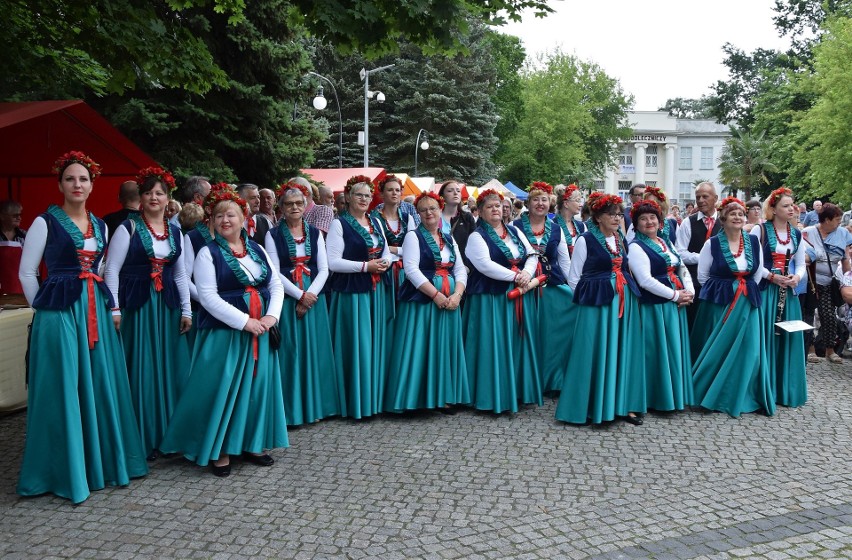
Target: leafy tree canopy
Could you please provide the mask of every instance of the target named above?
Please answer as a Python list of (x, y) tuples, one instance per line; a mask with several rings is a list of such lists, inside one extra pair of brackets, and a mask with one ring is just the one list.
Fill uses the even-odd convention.
[(670, 116), (681, 119), (709, 119), (713, 118), (708, 96), (703, 96), (698, 99), (676, 98), (668, 99), (664, 105), (657, 110), (661, 111), (667, 111)]

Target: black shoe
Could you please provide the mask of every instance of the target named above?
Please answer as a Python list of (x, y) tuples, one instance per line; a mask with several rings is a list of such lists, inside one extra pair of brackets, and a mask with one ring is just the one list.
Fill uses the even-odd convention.
[(157, 450), (153, 450), (146, 458), (147, 462), (152, 462), (156, 460), (159, 456), (159, 454)]
[(269, 454), (256, 455), (245, 451), (242, 455), (244, 460), (259, 466), (267, 467), (274, 465), (274, 460)]
[(221, 466), (217, 466), (211, 462), (211, 470), (214, 476), (221, 477), (228, 477), (231, 472), (231, 467), (230, 463), (226, 465)]
[(629, 415), (624, 417), (624, 421), (630, 424), (637, 426), (643, 425), (643, 420), (641, 416), (629, 416)]
[(437, 411), (445, 415), (455, 415), (456, 411), (454, 407), (450, 406), (445, 406), (447, 407), (441, 407), (437, 408)]

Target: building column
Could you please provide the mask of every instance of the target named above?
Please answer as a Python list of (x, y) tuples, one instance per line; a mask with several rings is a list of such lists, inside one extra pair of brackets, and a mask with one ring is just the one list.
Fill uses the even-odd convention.
[(604, 192), (608, 194), (617, 194), (616, 174), (614, 168), (609, 167), (605, 169), (604, 182)]
[(675, 153), (676, 144), (666, 144), (665, 147), (666, 152), (665, 155), (665, 177), (664, 182), (665, 192), (668, 198), (671, 199), (677, 198), (675, 190)]
[(635, 169), (634, 184), (644, 183), (645, 179), (645, 151), (648, 146), (648, 143), (635, 143), (635, 150), (634, 163)]

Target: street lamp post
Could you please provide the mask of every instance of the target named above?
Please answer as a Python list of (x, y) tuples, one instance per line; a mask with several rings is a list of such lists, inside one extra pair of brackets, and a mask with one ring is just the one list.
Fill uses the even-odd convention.
[[(418, 133), (417, 137), (415, 141), (415, 151), (414, 174), (415, 178), (418, 174), (417, 172), (418, 164), (418, 149), (428, 150), (429, 148), (427, 133), (424, 129), (421, 128)], [(423, 141), (421, 144), (420, 141), (421, 133), (423, 137)]]
[[(339, 168), (343, 168), (342, 135), (342, 117), (340, 104), (334, 83), (329, 79), (315, 72), (309, 71), (308, 74), (315, 76), (327, 82), (332, 88), (337, 105), (339, 122)], [(314, 107), (318, 110), (324, 110), (327, 105), (327, 102), (323, 94), (323, 88), (320, 87), (319, 91), (313, 102)]]
[(385, 99), (384, 93), (378, 92), (373, 92), (369, 91), (369, 75), (392, 67), (396, 64), (390, 64), (370, 70), (362, 68), (359, 75), (364, 82), (364, 140), (363, 163), (364, 168), (368, 168), (369, 158), (369, 99), (375, 95), (378, 102), (382, 103)]

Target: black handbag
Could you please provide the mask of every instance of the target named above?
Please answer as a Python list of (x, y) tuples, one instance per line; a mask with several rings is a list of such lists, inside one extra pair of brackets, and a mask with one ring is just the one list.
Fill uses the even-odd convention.
[(279, 327), (276, 323), (276, 325), (270, 328), (268, 332), (270, 339), (269, 343), (271, 348), (275, 349), (279, 349), (281, 344), (281, 332)]

